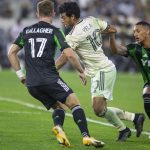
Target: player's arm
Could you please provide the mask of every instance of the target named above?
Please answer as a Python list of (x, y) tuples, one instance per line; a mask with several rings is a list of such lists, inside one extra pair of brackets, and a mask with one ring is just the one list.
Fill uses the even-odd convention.
[(62, 52), (61, 56), (57, 59), (55, 63), (58, 70), (59, 69), (67, 62), (68, 59), (72, 65), (79, 73), (79, 75), (84, 85), (86, 85), (87, 81), (86, 77), (84, 73), (84, 71), (74, 51), (70, 47), (67, 43), (65, 39), (65, 37), (62, 31), (58, 30), (57, 29), (55, 33), (55, 37), (54, 39), (57, 45), (60, 49)]
[(57, 70), (58, 70), (64, 66), (67, 62), (68, 60), (65, 54), (62, 52), (60, 56), (59, 56), (55, 62), (55, 63)]
[(63, 52), (68, 60), (71, 62), (72, 66), (74, 66), (74, 67), (79, 73), (83, 73), (84, 71), (75, 53), (71, 48), (67, 48), (63, 50)]
[(125, 46), (121, 45), (120, 45), (116, 43), (115, 34), (110, 34), (109, 36), (109, 40), (111, 51), (115, 54), (123, 55), (127, 55), (127, 48)]
[(21, 81), (23, 84), (25, 81), (25, 76), (21, 69), (18, 56), (17, 54), (21, 49), (18, 45), (14, 44), (13, 43), (10, 47), (10, 48), (7, 55), (13, 69), (15, 70), (18, 77)]
[(101, 32), (103, 34), (107, 34), (116, 33), (117, 32), (116, 27), (112, 25), (108, 25), (106, 29)]
[(57, 59), (55, 64), (56, 64), (58, 70), (61, 66), (63, 66), (67, 61), (71, 61), (70, 62), (75, 69), (79, 72), (79, 75), (84, 85), (86, 85), (87, 81), (86, 77), (84, 73), (84, 70), (81, 65), (74, 51), (70, 48), (65, 48), (62, 52), (61, 56)]
[(55, 65), (57, 69), (58, 70), (64, 66), (68, 60), (66, 56), (63, 52), (64, 49), (68, 47), (69, 47), (67, 43), (65, 41), (65, 36), (62, 30), (58, 29), (60, 30), (55, 30), (54, 36), (54, 40), (56, 45), (60, 50), (62, 52), (60, 56), (59, 56), (55, 62)]
[(78, 58), (77, 57), (75, 53), (71, 48), (66, 48), (68, 49), (64, 49), (64, 51), (63, 51), (67, 58), (75, 69), (79, 72), (80, 79), (81, 79), (84, 85), (86, 85), (87, 81), (87, 79), (84, 73), (84, 70), (81, 65)]
[(100, 33), (103, 34), (116, 33), (117, 31), (116, 27), (113, 25), (109, 25), (106, 21), (101, 19), (95, 18), (97, 22), (99, 25), (100, 29)]
[(83, 72), (83, 70), (77, 57), (75, 53), (70, 47), (67, 43), (65, 37), (65, 36), (62, 30), (56, 30), (55, 33), (54, 37), (54, 41), (55, 41), (57, 46), (62, 52), (60, 56), (56, 61), (55, 64), (57, 68), (58, 69), (59, 69), (69, 60), (73, 66), (79, 73)]

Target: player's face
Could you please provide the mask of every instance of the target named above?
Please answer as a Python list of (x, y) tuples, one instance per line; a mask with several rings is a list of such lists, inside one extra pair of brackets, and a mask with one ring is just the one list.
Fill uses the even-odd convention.
[(74, 16), (69, 17), (65, 15), (67, 14), (63, 13), (61, 15), (60, 13), (60, 18), (63, 25), (66, 26), (73, 26), (74, 24)]
[(133, 31), (134, 36), (136, 41), (140, 43), (142, 43), (147, 39), (148, 33), (149, 32), (147, 28), (142, 26), (143, 25), (135, 25)]

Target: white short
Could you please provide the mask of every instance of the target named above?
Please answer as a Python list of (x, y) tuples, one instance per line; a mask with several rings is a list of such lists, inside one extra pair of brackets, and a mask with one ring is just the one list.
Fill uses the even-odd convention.
[(114, 85), (116, 78), (116, 68), (114, 67), (115, 68), (108, 72), (100, 71), (98, 71), (96, 75), (92, 78), (91, 79), (91, 90), (92, 98), (95, 97), (104, 97), (108, 100), (112, 100), (113, 98), (112, 94), (113, 92)]

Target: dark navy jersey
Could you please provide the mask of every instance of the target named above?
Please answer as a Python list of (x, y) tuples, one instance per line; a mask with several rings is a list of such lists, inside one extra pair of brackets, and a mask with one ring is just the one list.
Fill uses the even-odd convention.
[(55, 64), (54, 58), (56, 49), (57, 47), (62, 51), (64, 49), (69, 47), (67, 43), (65, 41), (65, 37), (62, 31), (59, 29), (48, 23), (41, 21), (37, 23), (28, 27), (25, 27), (18, 37), (15, 41), (14, 44), (15, 44), (22, 48), (24, 47), (25, 55), (26, 78), (26, 82), (27, 86), (31, 86), (46, 85), (52, 82), (56, 79), (58, 79), (59, 75), (56, 69)]
[(130, 44), (126, 46), (128, 51), (128, 55), (132, 57), (133, 61), (134, 60), (141, 72), (143, 77), (144, 83), (150, 83), (150, 48), (144, 48), (141, 44), (133, 43), (134, 44)]

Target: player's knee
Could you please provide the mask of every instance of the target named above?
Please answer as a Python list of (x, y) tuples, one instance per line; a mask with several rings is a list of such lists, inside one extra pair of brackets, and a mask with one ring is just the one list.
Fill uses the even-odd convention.
[(57, 102), (50, 107), (55, 110), (56, 109), (61, 108), (61, 105)]
[(76, 106), (76, 105), (80, 105), (79, 101), (75, 94), (73, 93), (71, 94), (67, 97), (67, 98), (65, 103), (67, 107), (71, 109), (72, 108)]
[(102, 99), (103, 100), (98, 99), (94, 99), (93, 102), (93, 108), (95, 115), (99, 117), (103, 117), (105, 115), (106, 109), (106, 101)]
[(146, 113), (150, 120), (150, 94), (145, 94), (143, 95), (144, 103), (144, 108)]
[(105, 114), (107, 110), (106, 107), (102, 107), (104, 108), (93, 108), (95, 115), (99, 117), (103, 117)]

